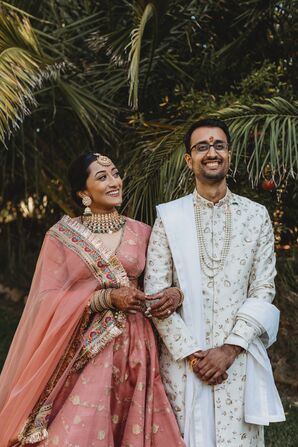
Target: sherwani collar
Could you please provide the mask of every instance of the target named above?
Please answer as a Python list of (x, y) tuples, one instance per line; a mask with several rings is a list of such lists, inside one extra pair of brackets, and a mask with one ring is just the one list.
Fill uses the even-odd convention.
[(195, 201), (201, 205), (199, 206), (211, 208), (216, 207), (221, 207), (226, 204), (238, 204), (237, 196), (231, 192), (229, 188), (228, 187), (225, 196), (221, 199), (215, 204), (211, 201), (208, 200), (200, 195), (195, 188), (193, 192), (193, 196), (194, 200)]

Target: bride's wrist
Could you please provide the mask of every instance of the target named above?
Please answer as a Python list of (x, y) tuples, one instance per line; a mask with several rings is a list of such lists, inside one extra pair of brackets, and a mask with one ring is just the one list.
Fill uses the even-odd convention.
[(96, 313), (98, 312), (102, 312), (105, 310), (109, 309), (114, 308), (113, 300), (112, 299), (112, 294), (113, 290), (112, 288), (109, 288), (105, 289), (101, 289), (94, 292), (90, 305), (91, 310)]

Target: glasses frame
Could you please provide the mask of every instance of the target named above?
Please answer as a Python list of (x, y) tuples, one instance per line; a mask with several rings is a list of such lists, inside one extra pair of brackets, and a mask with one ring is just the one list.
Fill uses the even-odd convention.
[[(194, 149), (200, 144), (205, 144), (209, 146), (207, 150), (201, 151), (196, 149), (196, 152), (199, 153), (207, 153), (209, 152), (211, 147), (213, 147), (216, 152), (222, 152), (229, 149), (229, 143), (221, 140), (217, 140), (212, 144), (211, 145), (208, 141), (204, 142), (202, 141), (195, 144), (190, 148), (190, 152)], [(222, 150), (217, 150), (215, 147), (216, 143), (220, 143), (225, 145), (225, 148)]]

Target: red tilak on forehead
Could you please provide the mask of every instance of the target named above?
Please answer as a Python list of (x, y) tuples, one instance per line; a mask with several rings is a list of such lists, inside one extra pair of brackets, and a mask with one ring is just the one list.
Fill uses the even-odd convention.
[(214, 137), (212, 136), (210, 137), (209, 138), (209, 143), (213, 143), (214, 141)]

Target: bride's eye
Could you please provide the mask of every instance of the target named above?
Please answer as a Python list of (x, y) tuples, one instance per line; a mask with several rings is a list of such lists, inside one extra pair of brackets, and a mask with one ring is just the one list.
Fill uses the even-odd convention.
[(97, 180), (104, 181), (106, 179), (106, 175), (101, 175), (103, 176), (97, 177)]

